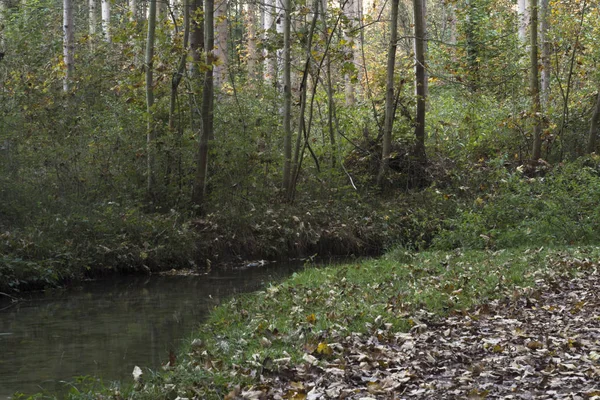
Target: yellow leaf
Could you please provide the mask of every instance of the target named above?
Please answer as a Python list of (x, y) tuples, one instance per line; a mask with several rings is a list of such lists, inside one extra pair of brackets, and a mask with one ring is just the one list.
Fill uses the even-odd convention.
[(322, 343), (319, 343), (316, 350), (318, 354), (329, 355), (331, 355), (333, 351), (332, 350), (330, 346), (326, 343), (324, 342), (320, 342)]

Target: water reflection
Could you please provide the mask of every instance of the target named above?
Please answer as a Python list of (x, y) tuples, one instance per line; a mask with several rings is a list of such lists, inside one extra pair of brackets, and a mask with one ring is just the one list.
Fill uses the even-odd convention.
[(91, 282), (78, 289), (51, 295), (38, 295), (0, 312), (0, 399), (7, 399), (16, 391), (31, 393), (42, 390), (59, 391), (64, 388), (60, 381), (70, 381), (74, 376), (95, 375), (102, 378), (104, 382), (115, 380), (128, 380), (135, 365), (157, 368), (168, 360), (169, 351), (178, 349), (182, 339), (189, 335), (210, 309), (222, 299), (235, 293), (255, 290), (269, 281), (282, 278), (299, 268), (291, 265), (255, 268), (239, 272), (222, 272), (211, 276), (189, 277), (126, 277), (115, 280)]

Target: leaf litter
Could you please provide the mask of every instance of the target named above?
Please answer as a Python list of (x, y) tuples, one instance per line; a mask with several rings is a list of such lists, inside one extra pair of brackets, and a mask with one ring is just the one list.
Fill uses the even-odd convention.
[(251, 386), (234, 388), (225, 399), (433, 399), (600, 399), (600, 301), (598, 293), (600, 275), (595, 264), (586, 262), (584, 273), (577, 278), (558, 274), (548, 279), (539, 279), (534, 287), (514, 292), (511, 296), (481, 304), (466, 311), (456, 311), (443, 318), (425, 311), (415, 312), (411, 319), (412, 327), (409, 332), (394, 332), (379, 315), (368, 333), (349, 333), (332, 329), (322, 335), (328, 339), (311, 348), (297, 365), (282, 364), (272, 370), (264, 369)]

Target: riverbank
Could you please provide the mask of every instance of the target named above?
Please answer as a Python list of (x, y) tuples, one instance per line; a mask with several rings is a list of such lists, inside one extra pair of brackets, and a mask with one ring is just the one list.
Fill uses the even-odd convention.
[[(32, 212), (28, 221), (0, 228), (0, 291), (10, 294), (74, 284), (83, 280), (113, 274), (151, 274), (174, 269), (193, 270), (202, 273), (215, 268), (244, 266), (255, 260), (283, 260), (306, 257), (355, 256), (378, 255), (395, 243), (411, 243), (415, 246), (426, 245), (440, 228), (443, 216), (449, 214), (441, 209), (450, 206), (436, 191), (428, 190), (421, 193), (388, 199), (368, 200), (354, 196), (338, 200), (342, 204), (332, 209), (327, 201), (306, 201), (293, 204), (262, 204), (247, 210), (223, 210), (201, 217), (172, 210), (160, 213), (150, 213), (142, 209), (114, 203), (89, 205), (51, 213), (43, 210)], [(439, 210), (430, 215), (429, 210)]]
[(488, 249), (600, 243), (600, 210), (596, 196), (600, 189), (600, 165), (597, 157), (593, 156), (570, 163), (529, 171), (514, 169), (499, 160), (480, 161), (464, 174), (437, 179), (436, 184), (418, 191), (398, 191), (392, 195), (331, 188), (314, 197), (299, 198), (291, 205), (276, 197), (255, 203), (245, 202), (234, 206), (224, 203), (200, 218), (193, 211), (149, 210), (140, 204), (105, 202), (88, 204), (55, 202), (22, 204), (10, 203), (2, 204), (11, 218), (0, 219), (0, 292), (12, 293), (65, 285), (107, 274), (151, 274), (175, 268), (202, 272), (224, 265), (242, 266), (253, 260), (282, 260), (301, 257), (370, 256), (381, 254), (397, 245), (420, 250), (431, 248), (449, 250), (459, 248)]
[[(159, 373), (145, 371), (132, 388), (120, 388), (118, 396), (139, 399), (176, 398), (218, 399), (251, 398), (324, 398), (325, 390), (349, 390), (350, 398), (360, 397), (385, 398), (385, 390), (415, 383), (420, 373), (410, 359), (400, 362), (401, 355), (415, 351), (417, 336), (444, 326), (446, 331), (453, 320), (461, 322), (454, 328), (460, 336), (461, 324), (473, 325), (505, 309), (534, 308), (548, 291), (569, 288), (572, 279), (579, 276), (597, 276), (600, 247), (566, 247), (554, 249), (526, 248), (492, 251), (481, 250), (414, 253), (402, 250), (391, 251), (384, 258), (325, 268), (308, 268), (286, 281), (256, 293), (237, 297), (216, 308), (209, 319), (193, 337), (181, 356)], [(523, 332), (521, 344), (533, 352), (549, 348), (549, 339), (533, 325), (518, 328)], [(513, 354), (506, 340), (471, 336), (470, 340), (481, 344), (484, 355), (502, 357)], [(414, 355), (419, 362), (442, 366), (461, 349), (438, 351), (433, 346), (428, 353)], [(588, 304), (595, 304), (586, 291), (566, 312), (576, 315)], [(567, 348), (590, 350), (587, 342), (578, 343), (574, 336)], [(479, 376), (485, 376), (474, 359), (471, 365), (461, 366)], [(472, 384), (471, 388), (480, 394), (489, 389)], [(388, 359), (393, 352), (400, 358)]]

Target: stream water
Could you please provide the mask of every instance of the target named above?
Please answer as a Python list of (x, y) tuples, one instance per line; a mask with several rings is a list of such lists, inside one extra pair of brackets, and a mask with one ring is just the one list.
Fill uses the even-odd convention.
[(169, 351), (177, 353), (182, 341), (190, 335), (211, 309), (222, 300), (236, 293), (252, 291), (271, 281), (281, 279), (299, 269), (298, 265), (274, 265), (233, 272), (220, 272), (205, 276), (120, 277), (116, 279), (90, 282), (77, 289), (35, 295), (12, 306), (4, 302), (0, 303), (0, 316), (0, 400), (10, 399), (15, 392), (31, 393), (45, 391), (59, 393), (65, 390), (65, 382), (72, 382), (76, 376), (95, 375), (106, 383), (117, 380), (131, 381), (134, 365), (158, 369), (169, 360)]

